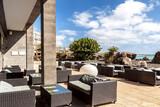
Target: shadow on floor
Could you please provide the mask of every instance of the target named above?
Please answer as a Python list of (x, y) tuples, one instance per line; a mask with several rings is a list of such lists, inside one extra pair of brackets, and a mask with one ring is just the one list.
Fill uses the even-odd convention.
[(143, 86), (150, 87), (154, 87), (151, 85), (145, 84), (138, 82), (129, 81), (124, 79), (119, 80), (117, 81), (124, 82), (125, 83), (134, 85), (138, 86), (142, 86), (145, 87)]
[[(91, 107), (80, 100), (73, 96), (72, 101), (72, 106), (69, 107)], [(40, 96), (37, 96), (36, 100), (37, 98), (36, 107), (47, 107), (44, 103), (43, 101), (42, 103)], [(59, 106), (62, 107), (68, 107), (66, 106)]]

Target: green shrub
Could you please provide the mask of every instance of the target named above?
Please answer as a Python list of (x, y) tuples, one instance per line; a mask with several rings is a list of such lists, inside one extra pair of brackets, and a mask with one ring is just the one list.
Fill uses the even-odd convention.
[(69, 47), (70, 49), (73, 53), (75, 59), (78, 60), (85, 60), (94, 59), (94, 54), (100, 51), (101, 47), (100, 49), (100, 46), (96, 40), (89, 38), (82, 38), (78, 40), (76, 40), (72, 43), (71, 43)]

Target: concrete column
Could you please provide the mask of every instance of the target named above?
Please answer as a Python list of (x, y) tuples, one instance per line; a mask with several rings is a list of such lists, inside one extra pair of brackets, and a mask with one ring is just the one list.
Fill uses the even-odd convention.
[(56, 18), (55, 20), (56, 12), (55, 14), (56, 8), (55, 8), (56, 6), (56, 0), (47, 0), (43, 6), (45, 7), (41, 10), (42, 14), (42, 21), (45, 21), (41, 23), (42, 25), (42, 56), (42, 81), (44, 85), (55, 84), (57, 83), (56, 79), (57, 75), (56, 70), (56, 34), (55, 30), (56, 30), (55, 26)]
[(33, 59), (34, 55), (34, 51), (33, 47), (34, 49), (33, 44), (33, 26), (32, 26), (27, 30), (26, 34), (27, 32), (26, 39), (26, 69), (29, 70), (34, 69), (34, 60)]

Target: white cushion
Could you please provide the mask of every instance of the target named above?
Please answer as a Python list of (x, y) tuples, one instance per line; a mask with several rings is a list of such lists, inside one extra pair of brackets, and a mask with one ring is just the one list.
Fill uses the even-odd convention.
[(19, 91), (30, 90), (29, 86), (15, 86), (17, 87), (13, 87), (14, 91)]
[(13, 72), (8, 69), (3, 70), (6, 71), (7, 73), (11, 73)]
[(2, 81), (0, 81), (0, 93), (11, 92), (19, 91), (30, 90), (29, 86), (16, 86), (14, 87), (10, 84), (6, 82)]
[(160, 76), (156, 76), (156, 79), (160, 80)]
[(154, 72), (150, 69), (144, 69), (144, 71), (150, 72)]
[(4, 81), (0, 81), (0, 93), (8, 92), (13, 91), (13, 86), (10, 84)]
[(40, 73), (37, 73), (33, 74), (29, 74), (33, 77), (41, 77), (41, 74)]
[(113, 67), (114, 68), (116, 66), (112, 65), (107, 65), (107, 67)]

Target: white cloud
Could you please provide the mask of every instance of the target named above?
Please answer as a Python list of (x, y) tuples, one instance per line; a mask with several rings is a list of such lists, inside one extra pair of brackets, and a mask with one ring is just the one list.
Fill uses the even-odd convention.
[(64, 35), (67, 36), (76, 36), (77, 34), (77, 32), (73, 30), (70, 30), (67, 29), (59, 31), (59, 33)]
[(93, 20), (91, 22), (91, 20), (93, 17), (93, 15), (88, 12), (76, 13), (78, 12), (74, 13), (74, 18), (73, 22), (78, 25), (86, 28), (98, 28), (99, 27), (99, 23), (98, 22)]
[(56, 38), (56, 46), (59, 47), (63, 47), (63, 43), (65, 38), (67, 38), (63, 35), (57, 35)]
[[(155, 6), (160, 5), (160, 0), (155, 0), (157, 1), (151, 0), (149, 4), (146, 4), (142, 2), (134, 0), (127, 0), (123, 3), (119, 4), (116, 8), (112, 10), (110, 14), (104, 14), (104, 11), (100, 12), (99, 9), (96, 13), (96, 11), (93, 12), (89, 11), (80, 12), (76, 12), (73, 17), (73, 21), (75, 24), (88, 29), (87, 33), (84, 35), (94, 38), (99, 41), (100, 44), (106, 46), (130, 44), (134, 45), (141, 44), (150, 44), (148, 43), (157, 44), (160, 40), (160, 22), (156, 22), (146, 14), (149, 14), (147, 13), (153, 10)], [(94, 14), (97, 13), (98, 13), (99, 14)]]

